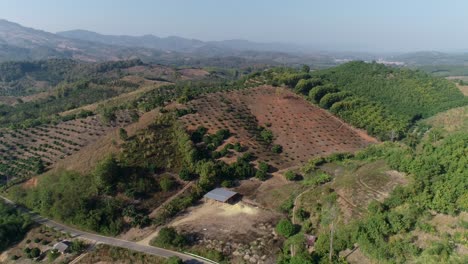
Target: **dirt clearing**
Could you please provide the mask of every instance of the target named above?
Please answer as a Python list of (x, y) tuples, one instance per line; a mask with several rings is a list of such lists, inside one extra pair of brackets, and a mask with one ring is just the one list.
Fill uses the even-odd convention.
[(274, 225), (282, 215), (276, 213), (251, 206), (241, 201), (233, 205), (221, 203), (213, 201), (206, 201), (188, 209), (185, 214), (178, 217), (168, 224), (187, 234), (191, 234), (195, 243), (207, 248), (214, 249), (232, 257), (231, 263), (243, 263), (244, 260), (257, 260), (252, 263), (274, 263), (278, 246), (281, 245), (281, 239), (274, 233)]

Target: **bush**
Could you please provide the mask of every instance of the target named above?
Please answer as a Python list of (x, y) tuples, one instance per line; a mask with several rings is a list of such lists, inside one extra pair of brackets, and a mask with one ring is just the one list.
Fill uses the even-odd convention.
[(182, 264), (184, 263), (182, 259), (176, 256), (171, 256), (173, 257), (169, 257), (165, 262), (167, 264)]
[(271, 131), (267, 129), (263, 128), (260, 133), (260, 136), (263, 141), (268, 144), (270, 144), (273, 140), (273, 135), (272, 131)]
[(85, 250), (86, 246), (86, 245), (83, 241), (79, 240), (73, 240), (70, 246), (70, 251), (73, 253), (79, 253)]
[(243, 150), (243, 148), (239, 142), (236, 142), (233, 147), (234, 150), (238, 152), (242, 152)]
[(126, 141), (128, 139), (128, 135), (127, 131), (123, 128), (120, 128), (119, 131), (119, 135), (121, 140)]
[(291, 170), (288, 170), (284, 175), (287, 180), (292, 181), (296, 180), (297, 176), (296, 173)]
[(273, 145), (272, 149), (271, 149), (273, 153), (278, 153), (276, 154), (282, 153), (283, 149), (284, 148), (280, 145), (276, 144), (277, 145)]
[(179, 173), (179, 176), (182, 180), (187, 181), (193, 180), (193, 176), (189, 169), (188, 170), (185, 166), (184, 169), (183, 167)]
[(47, 252), (47, 257), (49, 262), (53, 262), (54, 260), (60, 256), (60, 252), (59, 252), (56, 250), (52, 249)]
[(293, 235), (297, 232), (297, 228), (287, 219), (283, 219), (279, 221), (279, 222), (276, 226), (276, 230), (278, 233), (279, 234), (287, 238)]
[(180, 248), (186, 245), (186, 238), (182, 235), (177, 232), (174, 228), (170, 227), (163, 227), (159, 232), (158, 236), (152, 241), (156, 246), (165, 247), (175, 247)]
[(28, 255), (29, 258), (36, 258), (40, 256), (41, 254), (41, 250), (39, 248), (35, 247), (36, 248), (32, 248)]

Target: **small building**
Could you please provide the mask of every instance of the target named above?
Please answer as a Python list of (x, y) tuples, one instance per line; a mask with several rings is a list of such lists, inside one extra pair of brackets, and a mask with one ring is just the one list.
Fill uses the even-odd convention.
[(57, 243), (53, 246), (53, 250), (57, 250), (59, 252), (63, 254), (67, 252), (69, 248), (70, 242), (66, 241), (61, 241)]
[(235, 201), (235, 199), (239, 197), (239, 194), (235, 192), (222, 188), (217, 188), (213, 190), (204, 195), (204, 196), (205, 199), (209, 199), (224, 203), (230, 203)]

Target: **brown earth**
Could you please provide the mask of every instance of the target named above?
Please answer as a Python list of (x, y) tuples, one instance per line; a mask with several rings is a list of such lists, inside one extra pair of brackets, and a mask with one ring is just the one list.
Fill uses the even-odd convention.
[[(92, 143), (81, 149), (73, 155), (69, 156), (53, 165), (52, 171), (63, 169), (72, 170), (83, 173), (89, 173), (98, 161), (99, 161), (104, 157), (110, 154), (115, 154), (119, 152), (118, 144), (121, 140), (118, 131), (120, 127), (117, 127), (97, 139)], [(129, 136), (133, 136), (138, 131), (146, 128), (155, 121), (156, 118), (159, 114), (159, 110), (155, 109), (142, 115), (136, 123), (129, 123), (123, 126)]]
[(246, 255), (257, 260), (255, 263), (274, 263), (275, 258), (282, 241), (274, 231), (274, 226), (281, 216), (280, 214), (249, 205), (241, 201), (234, 204), (229, 204), (208, 200), (202, 202), (198, 205), (188, 208), (185, 213), (174, 219), (169, 225), (174, 227), (185, 234), (190, 234), (195, 238), (195, 242), (201, 246), (223, 252), (232, 257), (230, 263), (243, 263)]
[[(188, 103), (186, 107), (196, 109), (196, 113), (181, 117), (188, 130), (193, 130), (200, 126), (205, 126), (211, 134), (220, 129), (229, 129), (234, 135), (234, 140), (248, 147), (248, 151), (253, 153), (260, 161), (264, 161), (279, 170), (303, 164), (312, 158), (327, 155), (338, 152), (353, 152), (377, 141), (362, 131), (353, 128), (324, 110), (311, 104), (285, 88), (277, 88), (269, 86), (261, 86), (253, 89), (221, 93), (209, 94)], [(271, 147), (258, 141), (255, 129), (259, 125), (267, 127), (274, 133), (274, 144), (280, 144), (283, 148), (283, 154), (272, 154)]]
[(210, 74), (209, 73), (208, 71), (201, 69), (192, 69), (186, 68), (188, 69), (182, 69), (177, 71), (182, 75), (182, 77), (185, 79), (196, 79), (205, 77)]

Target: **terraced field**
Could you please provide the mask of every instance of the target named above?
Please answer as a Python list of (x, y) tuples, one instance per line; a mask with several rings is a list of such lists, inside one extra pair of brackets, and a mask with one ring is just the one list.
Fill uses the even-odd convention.
[(97, 141), (100, 137), (105, 135), (110, 131), (130, 123), (132, 119), (128, 111), (121, 111), (116, 113), (116, 120), (109, 123), (103, 122), (98, 116), (94, 116), (62, 122), (56, 125), (45, 125), (27, 129), (19, 130), (0, 130), (0, 175), (2, 182), (9, 180), (18, 180), (36, 173), (38, 169), (49, 167), (65, 157), (69, 156), (78, 151), (82, 148)]
[[(251, 89), (220, 93), (207, 94), (198, 99), (188, 102), (187, 108), (193, 109), (195, 113), (186, 115), (181, 118), (188, 130), (194, 130), (199, 126), (205, 126), (210, 134), (222, 129), (229, 129), (234, 135), (233, 140), (245, 146), (261, 161), (267, 162), (272, 166), (280, 170), (293, 166), (300, 165), (314, 157), (340, 152), (352, 152), (377, 141), (360, 130), (358, 131), (322, 109), (313, 105), (286, 89), (267, 86), (262, 86)], [(273, 131), (274, 138), (273, 143), (268, 145), (259, 138), (259, 125)], [(283, 147), (283, 152), (279, 154), (271, 152), (272, 144), (278, 144)]]

